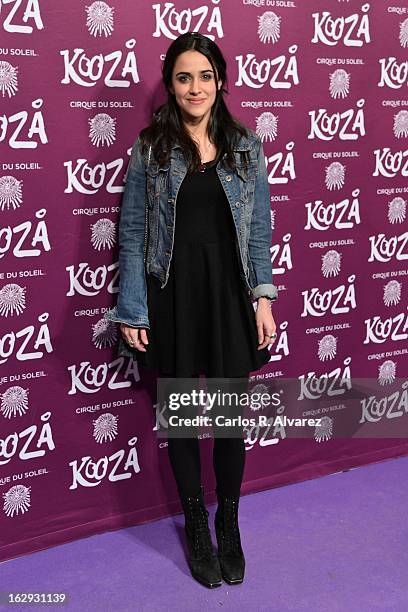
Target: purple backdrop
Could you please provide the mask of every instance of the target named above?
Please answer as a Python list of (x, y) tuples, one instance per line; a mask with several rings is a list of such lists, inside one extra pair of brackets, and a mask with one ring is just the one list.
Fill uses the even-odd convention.
[[(288, 440), (284, 428), (273, 431), (248, 431), (244, 493), (408, 453), (404, 431), (407, 406), (406, 374), (407, 334), (406, 262), (408, 256), (406, 222), (408, 159), (408, 9), (405, 1), (363, 3), (358, 1), (212, 0), (151, 3), (139, 1), (49, 3), (44, 0), (9, 0), (0, 4), (0, 263), (0, 401), (0, 539), (2, 560), (96, 532), (149, 520), (180, 509), (164, 443), (155, 436), (154, 379), (141, 380), (135, 362), (114, 356), (118, 329), (103, 320), (103, 313), (116, 302), (118, 286), (117, 224), (125, 171), (134, 139), (164, 95), (160, 82), (161, 63), (170, 41), (185, 31), (197, 30), (217, 41), (229, 62), (229, 106), (232, 112), (262, 137), (269, 176), (273, 233), (271, 257), (279, 299), (272, 307), (279, 331), (268, 365), (252, 377), (252, 385), (292, 377), (311, 390), (317, 375), (339, 383), (345, 370), (395, 392), (399, 409), (374, 409), (356, 417), (372, 421), (371, 437), (347, 440), (334, 435), (345, 416), (339, 397), (333, 397), (323, 425), (311, 439)], [(214, 487), (210, 440), (203, 440), (204, 484), (211, 501)], [(396, 425), (396, 438), (384, 437), (381, 427), (387, 420)]]

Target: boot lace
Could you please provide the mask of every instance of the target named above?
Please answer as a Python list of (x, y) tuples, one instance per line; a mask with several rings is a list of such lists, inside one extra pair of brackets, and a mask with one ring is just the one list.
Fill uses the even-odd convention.
[(194, 547), (194, 552), (198, 558), (205, 558), (210, 556), (213, 554), (213, 550), (210, 531), (208, 524), (208, 517), (209, 513), (207, 509), (200, 504), (197, 504), (189, 514), (188, 526), (192, 536)]
[(223, 552), (226, 554), (236, 554), (234, 553), (242, 554), (242, 549), (240, 539), (240, 535), (238, 523), (238, 504), (233, 500), (225, 500), (224, 506), (222, 526), (223, 546)]

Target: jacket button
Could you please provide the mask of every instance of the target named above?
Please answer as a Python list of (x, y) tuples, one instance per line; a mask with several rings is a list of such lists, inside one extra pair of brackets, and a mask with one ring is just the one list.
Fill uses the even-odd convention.
[(226, 178), (227, 181), (231, 181), (232, 180), (232, 176), (231, 175), (227, 175)]
[(173, 203), (174, 201), (174, 199), (173, 198), (169, 198), (168, 201), (168, 203)]
[(240, 203), (238, 200), (235, 204), (235, 205), (238, 209), (240, 205)]

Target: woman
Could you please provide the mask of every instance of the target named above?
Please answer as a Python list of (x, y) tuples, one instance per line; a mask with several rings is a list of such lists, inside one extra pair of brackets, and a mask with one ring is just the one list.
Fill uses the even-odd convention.
[[(269, 195), (264, 154), (259, 137), (232, 117), (225, 104), (226, 62), (218, 46), (199, 32), (180, 35), (170, 46), (163, 64), (162, 75), (169, 99), (154, 114), (151, 124), (142, 130), (132, 149), (122, 206), (119, 234), (120, 287), (117, 305), (105, 315), (107, 319), (121, 323), (121, 354), (134, 356), (140, 367), (155, 369), (161, 377), (183, 377), (197, 380), (199, 376), (228, 378), (232, 389), (243, 390), (242, 381), (270, 360), (268, 346), (277, 335), (270, 304), (277, 296), (277, 288), (273, 285), (270, 255), (271, 233)], [(199, 439), (195, 435), (185, 438), (168, 436), (169, 457), (184, 511), (190, 570), (194, 578), (208, 587), (220, 586), (222, 578), (230, 584), (243, 582), (245, 565), (238, 524), (238, 506), (245, 461), (245, 448), (242, 428), (236, 437), (214, 437), (213, 461), (217, 484), (218, 506), (215, 521), (218, 555), (213, 550), (200, 478)], [(250, 294), (258, 302), (255, 314)], [(145, 200), (148, 220), (145, 225)]]

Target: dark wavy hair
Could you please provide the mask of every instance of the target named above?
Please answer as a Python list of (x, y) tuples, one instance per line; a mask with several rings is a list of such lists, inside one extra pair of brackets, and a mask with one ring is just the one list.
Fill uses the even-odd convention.
[[(226, 62), (221, 51), (215, 42), (198, 32), (187, 32), (175, 39), (168, 48), (162, 68), (162, 80), (168, 94), (168, 100), (154, 111), (150, 125), (141, 130), (140, 135), (142, 146), (151, 145), (154, 157), (161, 167), (168, 163), (172, 146), (179, 144), (182, 148), (189, 172), (197, 170), (201, 162), (200, 158), (199, 149), (184, 126), (180, 110), (174, 95), (170, 92), (169, 88), (172, 84), (172, 74), (177, 57), (182, 53), (189, 50), (194, 50), (203, 54), (208, 60), (215, 74), (216, 84), (220, 79), (222, 83), (221, 89), (217, 89), (216, 98), (211, 110), (208, 126), (208, 134), (210, 141), (217, 147), (217, 159), (226, 154), (225, 164), (234, 170), (235, 162), (233, 150), (241, 135), (248, 136), (248, 129), (231, 115), (224, 100), (224, 94), (228, 94), (227, 85)], [(249, 160), (246, 152), (242, 152), (244, 165)]]

